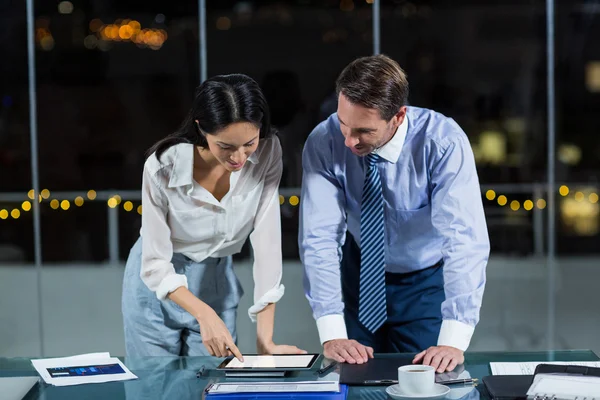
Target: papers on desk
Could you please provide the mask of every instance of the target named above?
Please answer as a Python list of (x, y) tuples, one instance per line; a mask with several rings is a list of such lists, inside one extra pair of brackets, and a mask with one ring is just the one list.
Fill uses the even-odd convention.
[(42, 359), (32, 360), (32, 363), (38, 373), (47, 384), (58, 386), (66, 386), (93, 383), (103, 383), (107, 382), (128, 380), (137, 378), (118, 358), (110, 357), (110, 353), (92, 353), (69, 357)]
[(207, 394), (219, 394), (269, 392), (283, 392), (287, 393), (304, 392), (316, 393), (321, 392), (340, 392), (340, 386), (338, 382), (334, 381), (306, 381), (302, 382), (255, 382), (233, 383), (217, 383), (213, 384), (206, 389)]
[(558, 374), (538, 374), (534, 377), (534, 381), (527, 393), (529, 399), (540, 398), (552, 398), (558, 400), (574, 400), (578, 398), (583, 399), (588, 398), (589, 400), (600, 399), (600, 378), (592, 376), (562, 375)]
[(592, 367), (600, 367), (600, 361), (593, 362), (509, 362), (505, 363), (495, 362), (490, 363), (491, 370), (493, 375), (534, 375), (535, 369), (539, 364), (574, 365)]

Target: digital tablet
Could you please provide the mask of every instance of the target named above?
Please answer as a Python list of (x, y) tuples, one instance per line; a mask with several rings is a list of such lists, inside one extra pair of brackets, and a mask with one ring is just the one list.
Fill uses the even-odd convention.
[(240, 362), (234, 357), (230, 357), (224, 360), (217, 368), (218, 370), (233, 371), (283, 371), (306, 370), (312, 368), (314, 364), (319, 357), (319, 354), (305, 354), (297, 355), (294, 354), (290, 355), (244, 355), (244, 363)]

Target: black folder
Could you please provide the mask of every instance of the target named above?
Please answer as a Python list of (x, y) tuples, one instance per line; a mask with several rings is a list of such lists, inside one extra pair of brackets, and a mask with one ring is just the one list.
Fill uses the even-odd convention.
[[(497, 375), (483, 377), (484, 384), (492, 399), (497, 400), (522, 400), (527, 398), (527, 393), (533, 381), (533, 375)], [(554, 373), (578, 375), (595, 376), (600, 377), (600, 368), (596, 368), (581, 366), (567, 365), (539, 364), (535, 370), (535, 374), (549, 374)]]
[(497, 375), (495, 376), (489, 376), (483, 377), (483, 382), (492, 399), (497, 400), (519, 400), (526, 399), (527, 395), (527, 392), (533, 381), (533, 376), (529, 375)]
[(363, 364), (349, 364), (345, 363), (340, 365), (340, 383), (354, 386), (375, 385), (391, 385), (385, 382), (397, 381), (398, 377), (398, 367), (411, 364), (415, 355), (408, 355), (389, 358), (374, 358)]
[[(397, 382), (398, 376), (398, 367), (406, 365), (411, 365), (415, 355), (409, 354), (399, 354), (393, 357), (378, 358), (377, 356), (364, 364), (348, 364), (346, 363), (340, 364), (340, 384), (344, 384), (352, 386), (388, 386)], [(464, 369), (464, 365), (458, 365), (453, 372), (441, 374), (436, 374), (436, 381), (440, 381), (456, 379)]]

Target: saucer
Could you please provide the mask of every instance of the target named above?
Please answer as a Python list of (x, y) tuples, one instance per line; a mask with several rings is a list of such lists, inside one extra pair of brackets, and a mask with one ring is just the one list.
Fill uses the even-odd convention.
[(450, 392), (450, 388), (446, 386), (438, 384), (435, 384), (433, 392), (434, 393), (418, 395), (413, 395), (405, 394), (398, 384), (386, 387), (386, 393), (391, 397), (396, 400), (434, 400), (443, 398)]

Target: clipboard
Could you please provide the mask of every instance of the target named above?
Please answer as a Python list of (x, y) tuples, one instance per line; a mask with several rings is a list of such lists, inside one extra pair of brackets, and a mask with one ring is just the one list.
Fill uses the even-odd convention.
[(205, 389), (205, 400), (258, 400), (262, 399), (277, 400), (344, 400), (347, 398), (348, 390), (348, 385), (339, 385), (341, 391), (337, 392), (263, 392), (241, 393), (212, 394), (208, 393), (212, 384)]

